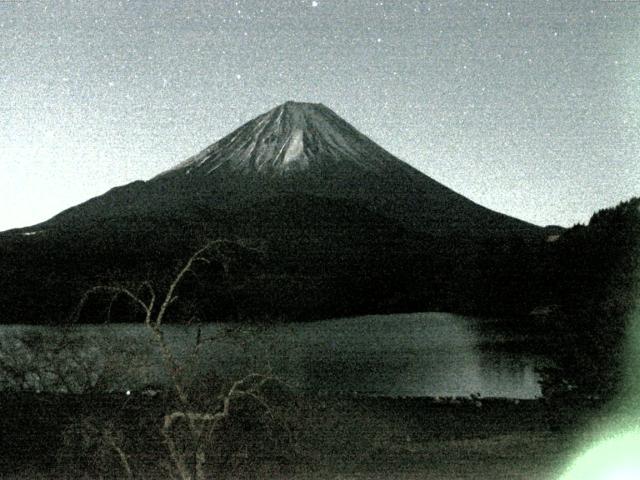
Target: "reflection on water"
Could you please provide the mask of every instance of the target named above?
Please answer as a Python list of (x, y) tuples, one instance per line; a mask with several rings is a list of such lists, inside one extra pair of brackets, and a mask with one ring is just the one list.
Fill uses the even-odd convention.
[[(532, 398), (541, 395), (534, 368), (538, 359), (527, 355), (516, 355), (486, 348), (487, 338), (477, 329), (478, 319), (442, 313), (420, 313), (414, 314), (360, 317), (303, 324), (289, 324), (258, 328), (229, 329), (229, 325), (206, 325), (202, 327), (203, 347), (190, 365), (194, 375), (209, 376), (211, 371), (230, 376), (239, 376), (249, 371), (264, 371), (268, 369), (300, 390), (403, 396), (465, 396), (476, 394), (486, 397)], [(91, 383), (107, 389), (134, 389), (166, 381), (161, 360), (151, 337), (143, 325), (86, 325), (63, 331), (52, 327), (13, 326), (0, 326), (0, 350), (22, 359), (20, 363), (36, 370), (39, 363), (68, 362), (64, 355), (84, 358), (92, 367)], [(166, 325), (166, 339), (183, 362), (195, 346), (196, 327)], [(31, 375), (32, 388), (45, 390), (52, 387), (46, 375)], [(29, 346), (34, 340), (24, 340), (34, 336), (40, 339), (35, 350)], [(72, 338), (75, 351), (59, 347), (67, 344)], [(46, 353), (55, 349), (57, 357)]]
[(292, 372), (303, 376), (302, 383), (316, 390), (357, 392), (376, 395), (433, 396), (467, 396), (472, 394), (516, 398), (532, 398), (540, 395), (540, 390), (535, 372), (535, 358), (522, 355), (514, 355), (479, 347), (484, 339), (474, 324), (478, 321), (471, 318), (439, 313), (365, 317), (353, 320), (346, 326), (339, 320), (304, 326), (306, 335), (300, 335), (304, 349), (299, 368)]

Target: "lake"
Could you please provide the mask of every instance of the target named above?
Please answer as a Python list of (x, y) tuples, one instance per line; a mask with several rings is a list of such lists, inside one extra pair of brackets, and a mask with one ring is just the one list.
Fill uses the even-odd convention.
[[(262, 327), (209, 324), (201, 326), (201, 345), (198, 355), (191, 355), (199, 332), (196, 326), (168, 325), (163, 327), (168, 342), (182, 364), (186, 362), (193, 378), (211, 378), (214, 374), (237, 378), (249, 372), (271, 372), (299, 391), (387, 396), (419, 396), (452, 397), (473, 395), (524, 399), (537, 398), (541, 393), (535, 368), (543, 364), (543, 359), (533, 354), (514, 354), (491, 346), (498, 341), (480, 328), (481, 319), (443, 313), (415, 313), (410, 314), (379, 315), (304, 323), (281, 324)], [(0, 329), (0, 369), (0, 385), (39, 390), (81, 390), (89, 384), (108, 390), (134, 391), (166, 382), (165, 370), (153, 339), (144, 325), (109, 324), (105, 325), (82, 325), (66, 328), (17, 325), (2, 325)], [(15, 375), (15, 368), (24, 370), (23, 375)]]

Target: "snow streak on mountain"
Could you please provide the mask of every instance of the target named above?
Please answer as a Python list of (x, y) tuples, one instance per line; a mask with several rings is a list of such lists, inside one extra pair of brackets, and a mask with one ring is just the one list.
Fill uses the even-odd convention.
[(344, 163), (371, 172), (382, 173), (386, 167), (399, 161), (390, 154), (363, 135), (328, 108), (321, 104), (287, 102), (256, 118), (176, 167), (172, 170), (195, 175), (209, 174), (219, 169), (236, 171), (245, 173), (256, 172), (270, 176), (285, 176), (293, 172), (307, 171), (318, 173)]

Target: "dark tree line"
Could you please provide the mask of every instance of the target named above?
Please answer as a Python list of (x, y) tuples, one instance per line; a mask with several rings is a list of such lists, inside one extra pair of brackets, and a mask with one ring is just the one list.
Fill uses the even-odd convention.
[(557, 389), (559, 384), (579, 396), (591, 396), (605, 400), (621, 394), (625, 351), (624, 347), (638, 304), (640, 281), (640, 198), (634, 198), (615, 207), (602, 210), (594, 214), (587, 225), (577, 225), (565, 232), (551, 250), (548, 271), (553, 287), (552, 301), (561, 307), (552, 316), (546, 328), (551, 329), (556, 342), (553, 349), (558, 367), (547, 372), (548, 386)]

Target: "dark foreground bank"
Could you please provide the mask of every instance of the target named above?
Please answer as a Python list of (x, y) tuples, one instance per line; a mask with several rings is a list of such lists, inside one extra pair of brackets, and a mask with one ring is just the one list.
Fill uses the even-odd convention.
[[(454, 400), (329, 397), (280, 395), (269, 399), (269, 410), (249, 401), (236, 404), (229, 419), (207, 438), (207, 478), (312, 478), (551, 479), (568, 460), (579, 429), (572, 412), (561, 412), (541, 400), (519, 401), (476, 399)], [(171, 478), (175, 476), (160, 430), (165, 413), (173, 411), (172, 398), (161, 393), (147, 392), (147, 394), (83, 396), (22, 394), (2, 396), (0, 478), (128, 478)], [(121, 460), (124, 453), (131, 472), (126, 471)], [(190, 448), (187, 441), (180, 448), (186, 451)]]

